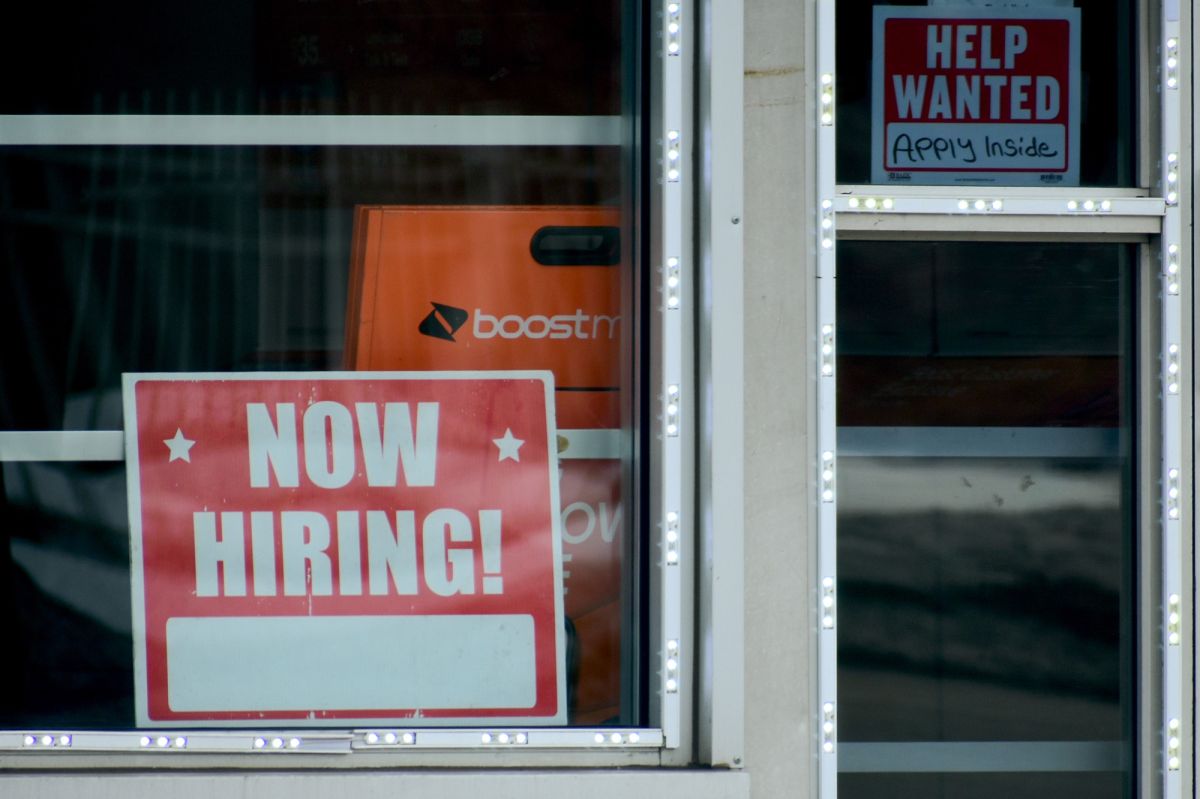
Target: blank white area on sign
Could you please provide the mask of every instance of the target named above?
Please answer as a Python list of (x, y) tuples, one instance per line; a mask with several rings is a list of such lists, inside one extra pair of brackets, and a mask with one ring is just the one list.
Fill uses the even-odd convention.
[(171, 618), (167, 623), (168, 704), (177, 712), (532, 708), (537, 700), (533, 617), (522, 614), (508, 615), (411, 616), (238, 617)]

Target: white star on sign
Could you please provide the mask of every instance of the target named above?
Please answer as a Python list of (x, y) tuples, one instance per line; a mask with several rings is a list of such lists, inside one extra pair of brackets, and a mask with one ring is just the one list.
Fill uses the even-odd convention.
[(170, 450), (170, 455), (169, 462), (181, 459), (190, 463), (190, 450), (196, 441), (187, 439), (183, 434), (181, 429), (177, 428), (176, 434), (173, 438), (163, 440)]
[(520, 462), (519, 451), (520, 447), (525, 443), (524, 440), (518, 439), (514, 437), (510, 428), (506, 428), (505, 435), (501, 438), (492, 440), (499, 449), (499, 461), (510, 459)]

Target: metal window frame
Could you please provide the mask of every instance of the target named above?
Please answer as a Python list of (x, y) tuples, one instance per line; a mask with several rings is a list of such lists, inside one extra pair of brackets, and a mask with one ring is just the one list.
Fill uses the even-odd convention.
[(744, 441), (745, 437), (744, 322), (745, 277), (743, 261), (743, 169), (744, 3), (705, 0), (696, 96), (697, 129), (705, 145), (697, 162), (696, 213), (698, 220), (696, 267), (698, 292), (696, 357), (700, 431), (693, 460), (698, 466), (696, 545), (699, 560), (696, 591), (699, 635), (696, 698), (697, 760), (710, 765), (743, 768), (745, 751), (745, 572)]
[[(813, 356), (817, 403), (815, 446), (809, 456), (819, 477), (813, 482), (818, 530), (814, 636), (818, 647), (817, 709), (813, 716), (820, 799), (836, 798), (838, 767), (837, 709), (836, 416), (836, 254), (839, 229), (848, 238), (933, 238), (1144, 241), (1141, 284), (1157, 289), (1158, 301), (1138, 307), (1143, 319), (1159, 321), (1158, 328), (1140, 337), (1142, 406), (1159, 401), (1138, 419), (1143, 456), (1139, 477), (1139, 557), (1155, 556), (1152, 566), (1144, 565), (1138, 612), (1142, 627), (1137, 658), (1139, 714), (1135, 747), (1141, 773), (1139, 793), (1177, 799), (1193, 791), (1196, 751), (1193, 716), (1194, 698), (1194, 531), (1194, 308), (1200, 293), (1190, 279), (1195, 250), (1192, 211), (1193, 138), (1185, 138), (1184, 119), (1193, 131), (1191, 6), (1175, 0), (1161, 0), (1157, 19), (1140, 3), (1143, 32), (1137, 81), (1143, 132), (1135, 161), (1153, 189), (1062, 188), (961, 190), (949, 187), (838, 186), (834, 172), (836, 137), (835, 0), (817, 0), (817, 63), (813, 109), (816, 131), (816, 214), (812, 222), (817, 281), (817, 312)], [(851, 771), (875, 770), (858, 759), (868, 752), (848, 743), (846, 757)], [(983, 762), (992, 755), (971, 750), (967, 755)], [(1148, 134), (1157, 120), (1157, 142)]]
[[(736, 166), (719, 179), (735, 202), (740, 203), (740, 4), (656, 0), (650, 6), (650, 115), (647, 148), (650, 157), (650, 265), (659, 275), (644, 306), (651, 318), (650, 367), (650, 496), (651, 644), (651, 725), (647, 727), (439, 729), (423, 728), (84, 731), (64, 729), (0, 730), (0, 768), (121, 768), (151, 766), (221, 768), (329, 767), (331, 754), (344, 756), (338, 766), (577, 767), (684, 765), (694, 762), (692, 710), (698, 696), (725, 709), (707, 719), (707, 762), (740, 762), (741, 732), (728, 708), (740, 706), (740, 619), (734, 624), (728, 608), (741, 608), (740, 572), (740, 538), (722, 532), (718, 548), (728, 559), (714, 567), (711, 540), (698, 545), (695, 532), (713, 514), (696, 512), (694, 470), (688, 468), (703, 434), (707, 450), (740, 457), (740, 437), (701, 429), (701, 414), (714, 411), (700, 395), (693, 369), (697, 323), (740, 344), (740, 303), (716, 319), (697, 321), (701, 279), (696, 264), (695, 198), (714, 201), (713, 185), (697, 180), (699, 162), (710, 162), (713, 145), (706, 135), (720, 130), (723, 158)], [(629, 141), (621, 117), (451, 117), (100, 115), (0, 115), (0, 145), (372, 145), (401, 146), (620, 145)], [(0, 431), (0, 462), (123, 460), (122, 431)], [(708, 625), (721, 624), (722, 647), (694, 652), (695, 572), (702, 557)], [(737, 269), (718, 278), (727, 290), (735, 282), (740, 297), (740, 231), (709, 230), (699, 245), (710, 267), (712, 253), (737, 256)], [(703, 141), (694, 123), (696, 70), (700, 69), (711, 94)], [(564, 431), (584, 458), (615, 445), (583, 431)], [(740, 510), (740, 487), (720, 493), (720, 519), (728, 523)], [(741, 361), (726, 350), (707, 354), (725, 376)], [(727, 384), (715, 393), (717, 408), (738, 407)], [(708, 38), (704, 52), (698, 46), (702, 21)], [(731, 136), (730, 118), (738, 122), (737, 136)], [(716, 572), (727, 579), (712, 589)], [(738, 70), (714, 82), (714, 74)], [(712, 52), (724, 54), (715, 67)]]

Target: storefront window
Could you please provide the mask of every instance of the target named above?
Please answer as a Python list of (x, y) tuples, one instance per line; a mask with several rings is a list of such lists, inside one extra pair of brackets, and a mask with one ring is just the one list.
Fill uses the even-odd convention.
[[(27, 77), (4, 92), (0, 107), (23, 133), (0, 133), (0, 321), (0, 432), (130, 432), (122, 401), (123, 374), (240, 374), (547, 371), (553, 377), (553, 461), (560, 578), (563, 703), (552, 723), (647, 725), (646, 659), (638, 656), (645, 632), (644, 515), (632, 488), (642, 480), (644, 348), (647, 344), (640, 251), (637, 103), (643, 102), (633, 5), (610, 3), (584, 10), (533, 2), (498, 10), (467, 2), (411, 5), (279, 1), (175, 9), (144, 3), (69, 16), (28, 8), (0, 34), (0, 63)], [(0, 601), (9, 653), (1, 665), (0, 728), (129, 729), (162, 720), (137, 718), (139, 654), (129, 655), (145, 639), (138, 545), (132, 549), (125, 462), (108, 451), (51, 461), (6, 459), (0, 494)], [(327, 709), (285, 696), (298, 715), (265, 716), (277, 724), (347, 726)], [(247, 721), (257, 710), (251, 697), (187, 719), (198, 728)], [(371, 706), (349, 717), (422, 726), (420, 698), (390, 717)], [(172, 564), (191, 580), (200, 562)], [(226, 590), (233, 565), (220, 559)], [(244, 572), (255, 572), (247, 543)], [(444, 476), (467, 484), (471, 473)]]

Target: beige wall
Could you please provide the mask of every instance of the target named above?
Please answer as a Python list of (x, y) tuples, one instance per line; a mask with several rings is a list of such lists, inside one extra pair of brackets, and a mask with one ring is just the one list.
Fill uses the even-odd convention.
[(745, 292), (745, 358), (746, 760), (754, 797), (815, 797), (815, 740), (810, 717), (816, 665), (809, 577), (814, 561), (808, 454), (813, 388), (806, 360), (811, 349), (811, 320), (814, 274), (810, 151), (812, 144), (809, 109), (812, 48), (807, 42), (813, 4), (784, 0), (747, 0), (745, 11), (744, 148), (745, 213), (744, 246)]

